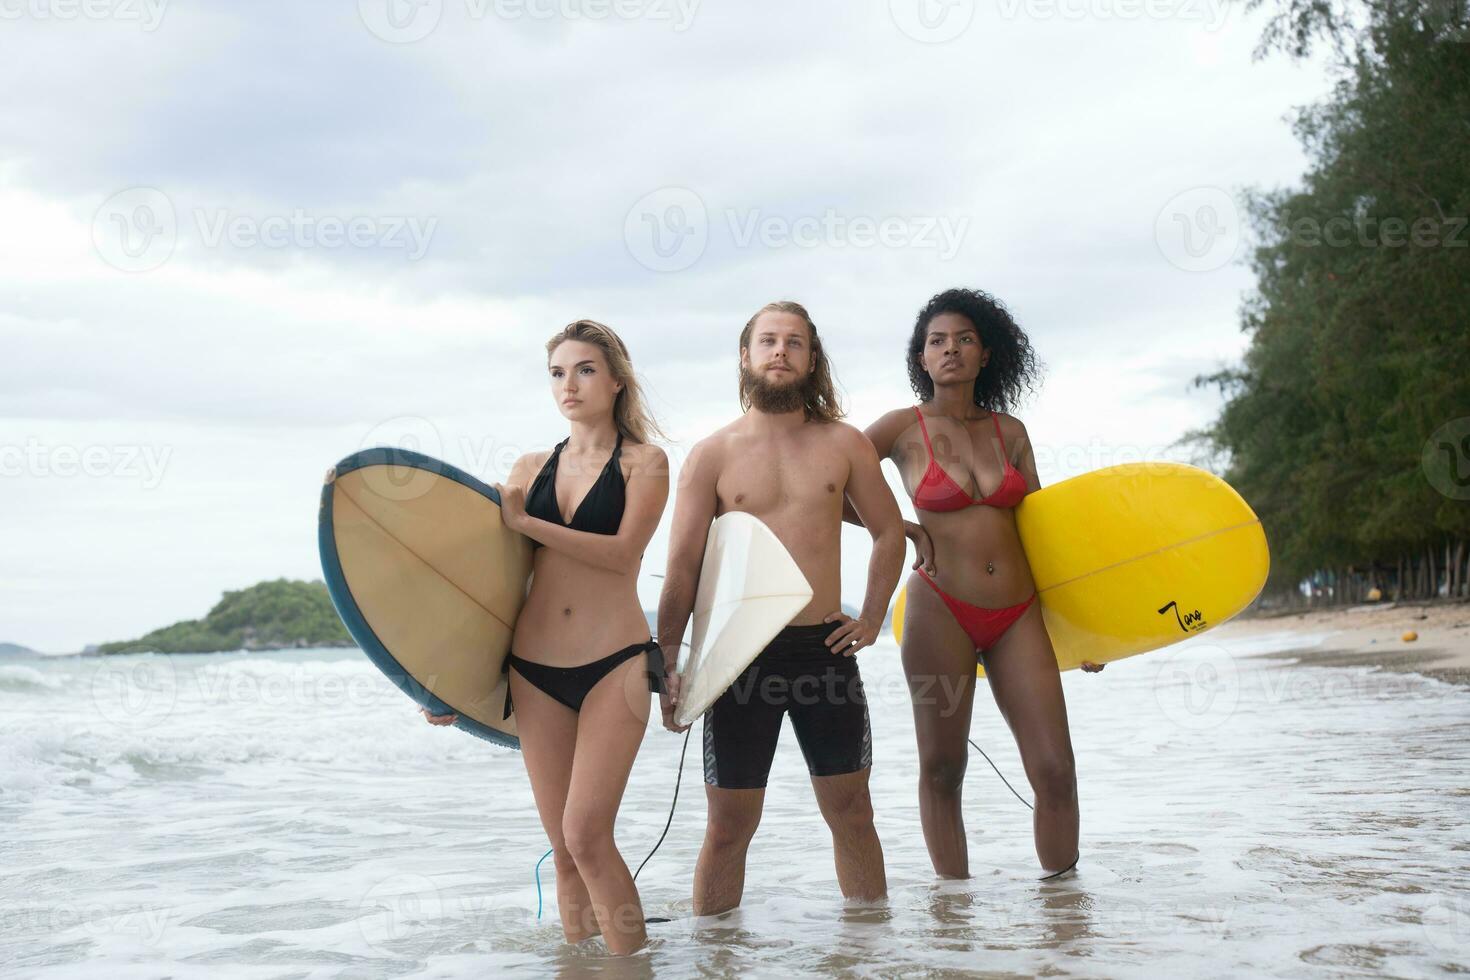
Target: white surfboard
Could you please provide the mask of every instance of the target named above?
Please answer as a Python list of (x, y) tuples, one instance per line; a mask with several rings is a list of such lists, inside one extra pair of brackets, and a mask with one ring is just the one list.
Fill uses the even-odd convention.
[(729, 512), (716, 519), (709, 531), (694, 610), (690, 653), (682, 670), (682, 693), (675, 717), (680, 725), (689, 725), (707, 710), (793, 617), (809, 604), (814, 591), (793, 558), (770, 529), (754, 516), (743, 512)]

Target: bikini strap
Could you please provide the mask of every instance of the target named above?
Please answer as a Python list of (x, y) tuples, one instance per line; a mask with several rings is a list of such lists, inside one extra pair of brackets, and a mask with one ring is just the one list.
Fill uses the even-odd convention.
[(1003, 462), (1009, 466), (1009, 460), (1008, 451), (1006, 448), (1004, 438), (999, 425), (997, 413), (992, 410), (992, 417), (997, 434), (1000, 440), (1003, 452)]
[(918, 419), (925, 444), (932, 460), (934, 456), (932, 445), (922, 413), (919, 407), (915, 405), (915, 412)]

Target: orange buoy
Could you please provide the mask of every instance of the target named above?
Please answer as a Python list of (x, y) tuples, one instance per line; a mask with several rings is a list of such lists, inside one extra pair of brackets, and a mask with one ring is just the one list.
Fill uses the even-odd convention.
[(1411, 630), (1403, 632), (1402, 636), (1402, 642), (1413, 642), (1417, 640), (1418, 636), (1417, 632)]

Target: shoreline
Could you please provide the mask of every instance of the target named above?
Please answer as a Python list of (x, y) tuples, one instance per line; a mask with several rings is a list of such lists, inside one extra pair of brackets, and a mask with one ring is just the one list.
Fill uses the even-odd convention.
[[(1324, 667), (1367, 666), (1394, 673), (1413, 673), (1464, 687), (1470, 687), (1470, 602), (1380, 602), (1347, 607), (1262, 616), (1238, 617), (1218, 628), (1236, 637), (1278, 632), (1326, 634), (1319, 645), (1256, 655), (1264, 657), (1293, 656), (1304, 665)], [(1417, 640), (1406, 642), (1402, 637), (1407, 630), (1417, 633)]]

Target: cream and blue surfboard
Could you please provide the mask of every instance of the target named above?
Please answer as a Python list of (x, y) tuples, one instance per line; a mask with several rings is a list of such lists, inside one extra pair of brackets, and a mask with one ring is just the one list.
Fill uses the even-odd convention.
[[(1016, 510), (1017, 529), (1035, 582), (1043, 616), (1061, 670), (1073, 669), (1085, 661), (1103, 664), (1170, 645), (1224, 623), (1249, 605), (1265, 585), (1270, 555), (1259, 518), (1237, 492), (1217, 476), (1196, 467), (1171, 461), (1116, 465), (1078, 476), (1028, 494)], [(901, 643), (907, 596), (901, 589), (893, 615), (894, 633)]]
[(497, 491), (448, 463), (408, 450), (374, 447), (346, 457), (328, 472), (320, 499), (318, 543), (325, 581), (334, 604), (350, 634), (374, 664), (413, 700), (434, 714), (458, 714), (456, 726), (497, 744), (519, 748), (514, 715), (503, 720), (507, 680), (501, 669), (526, 592), (532, 564), (530, 540), (503, 525)]

